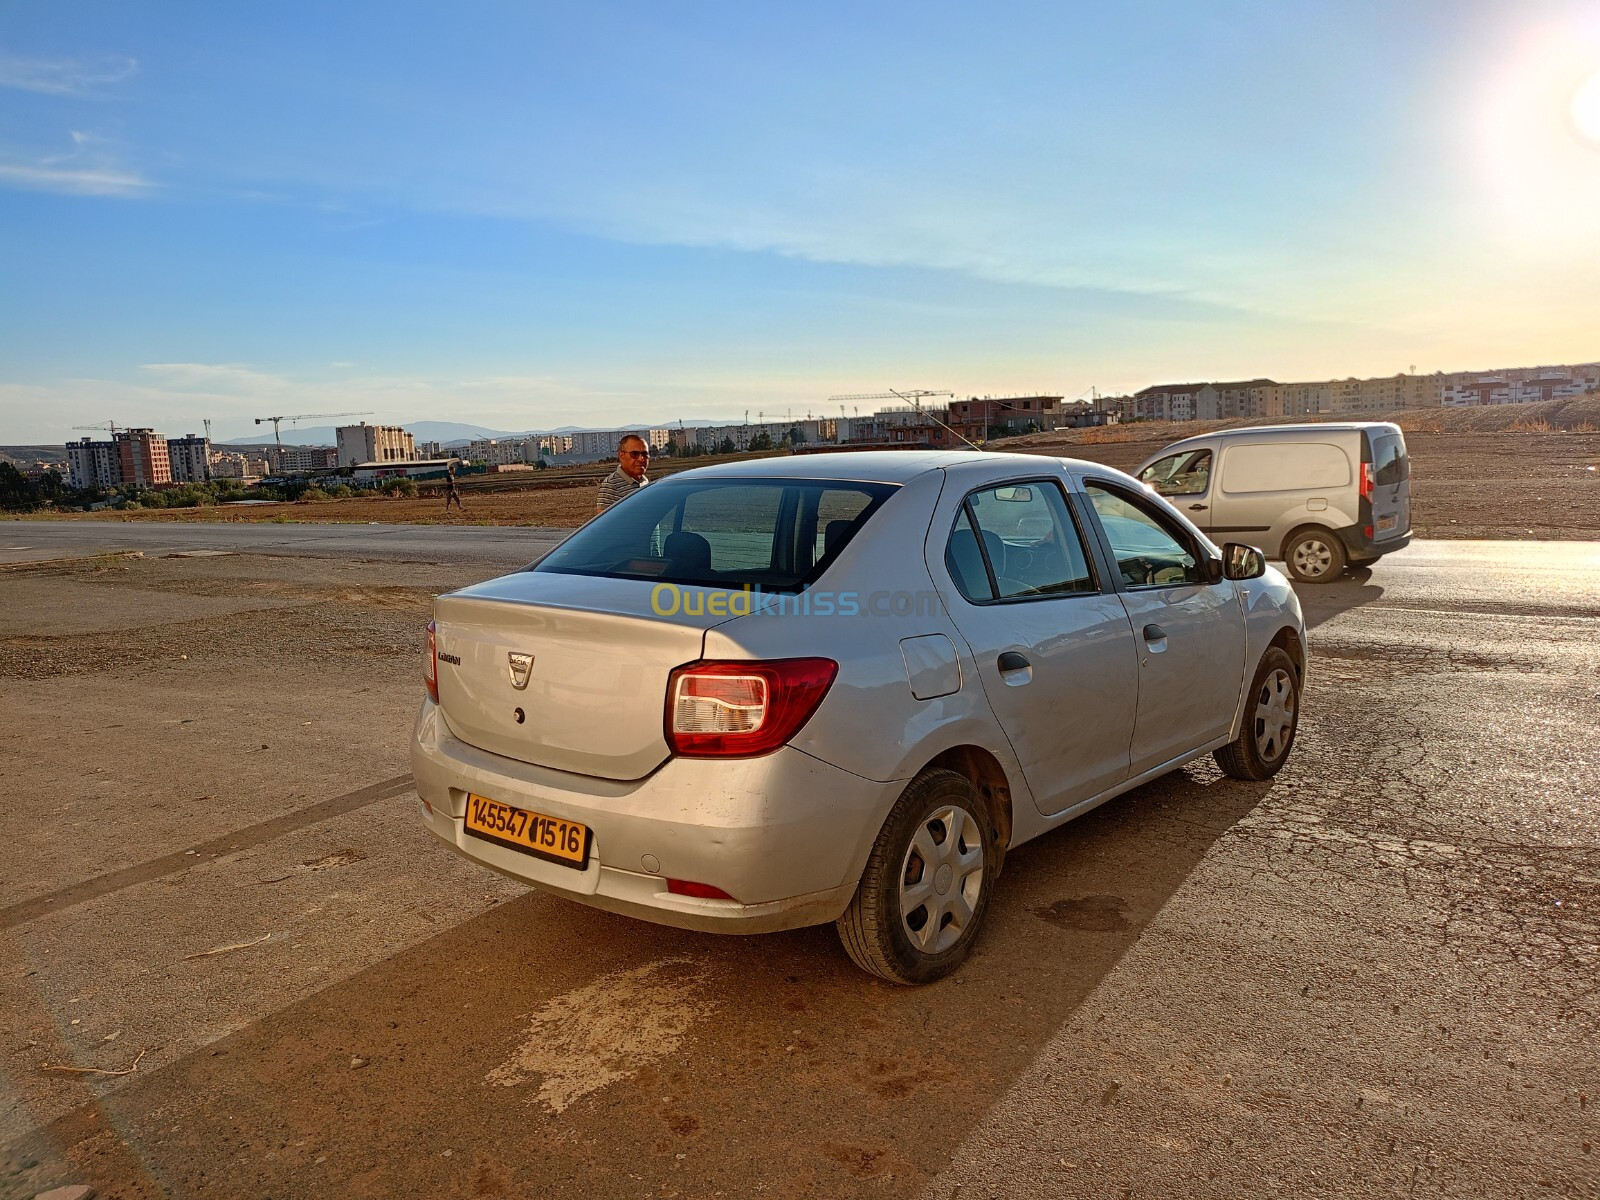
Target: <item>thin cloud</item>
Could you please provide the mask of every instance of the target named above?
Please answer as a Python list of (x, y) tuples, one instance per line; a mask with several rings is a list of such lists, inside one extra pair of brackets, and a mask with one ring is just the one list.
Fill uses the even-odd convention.
[(44, 94), (73, 96), (88, 94), (97, 88), (126, 81), (138, 72), (138, 62), (130, 57), (102, 56), (90, 59), (50, 59), (0, 55), (0, 86)]
[(76, 169), (0, 163), (0, 186), (82, 195), (127, 196), (147, 195), (156, 185), (134, 174), (122, 170), (92, 168)]

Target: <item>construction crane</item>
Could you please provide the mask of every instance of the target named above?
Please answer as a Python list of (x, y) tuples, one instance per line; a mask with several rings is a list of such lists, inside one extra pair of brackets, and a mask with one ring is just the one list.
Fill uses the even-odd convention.
[[(117, 423), (114, 421), (108, 421), (103, 423), (91, 425), (77, 426), (71, 427), (77, 430), (109, 430), (114, 437), (117, 430)], [(122, 428), (126, 429), (127, 425)]]
[(910, 389), (903, 391), (891, 389), (881, 393), (836, 395), (829, 398), (829, 402), (895, 399), (909, 402), (918, 415), (939, 426), (970, 447), (976, 450), (981, 447), (923, 408), (920, 401), (929, 397), (953, 397), (955, 393), (943, 390)]
[(281, 435), (279, 427), (282, 421), (296, 422), (303, 419), (318, 419), (372, 415), (371, 410), (361, 412), (346, 412), (330, 414), (305, 414), (272, 416), (264, 418), (255, 418), (253, 422), (257, 425), (269, 422), (273, 424), (275, 440), (279, 449), (282, 449)]

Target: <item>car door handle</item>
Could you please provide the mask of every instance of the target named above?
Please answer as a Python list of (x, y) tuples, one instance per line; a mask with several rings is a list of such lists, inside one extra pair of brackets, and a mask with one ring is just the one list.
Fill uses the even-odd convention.
[(1208, 505), (1201, 503), (1196, 503), (1188, 506), (1191, 511), (1203, 511), (1207, 509)]
[(1029, 661), (1024, 655), (1015, 651), (1008, 651), (999, 655), (997, 664), (1000, 671), (1006, 673), (1027, 670), (1030, 666)]
[(1147, 642), (1151, 642), (1162, 641), (1166, 639), (1167, 635), (1164, 629), (1160, 626), (1156, 624), (1147, 624), (1143, 630), (1143, 636)]

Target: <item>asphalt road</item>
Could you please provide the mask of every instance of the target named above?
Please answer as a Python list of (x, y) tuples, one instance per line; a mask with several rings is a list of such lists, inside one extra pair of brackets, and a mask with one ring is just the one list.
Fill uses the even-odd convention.
[(343, 557), (362, 561), (484, 563), (510, 569), (538, 557), (568, 535), (572, 530), (522, 527), (305, 524), (127, 521), (16, 521), (0, 522), (0, 564), (133, 551), (155, 554), (205, 550)]
[[(81, 1181), (114, 1196), (598, 1196), (1180, 1197), (1600, 1195), (1600, 759), (1600, 543), (1422, 543), (1336, 585), (1304, 590), (1313, 657), (1296, 755), (1271, 784), (1241, 784), (1198, 762), (1013, 853), (975, 956), (955, 978), (923, 990), (892, 989), (854, 970), (826, 928), (745, 940), (661, 930), (525, 891), (431, 845), (417, 827), (403, 751), (427, 596), (529, 559), (563, 531), (12, 523), (0, 544), (145, 551), (146, 560), (0, 573), (0, 768), (15, 785), (0, 812), (0, 1054), (0, 1197)], [(192, 549), (245, 550), (229, 557), (157, 558)]]

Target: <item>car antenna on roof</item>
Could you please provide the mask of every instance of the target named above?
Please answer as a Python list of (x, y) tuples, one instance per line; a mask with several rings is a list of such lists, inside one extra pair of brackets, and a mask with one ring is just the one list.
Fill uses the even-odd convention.
[(950, 394), (919, 391), (901, 393), (892, 388), (888, 388), (889, 393), (901, 399), (909, 401), (916, 413), (944, 429), (976, 451), (983, 451), (981, 447), (947, 424), (923, 409), (918, 401), (921, 396), (941, 394)]

